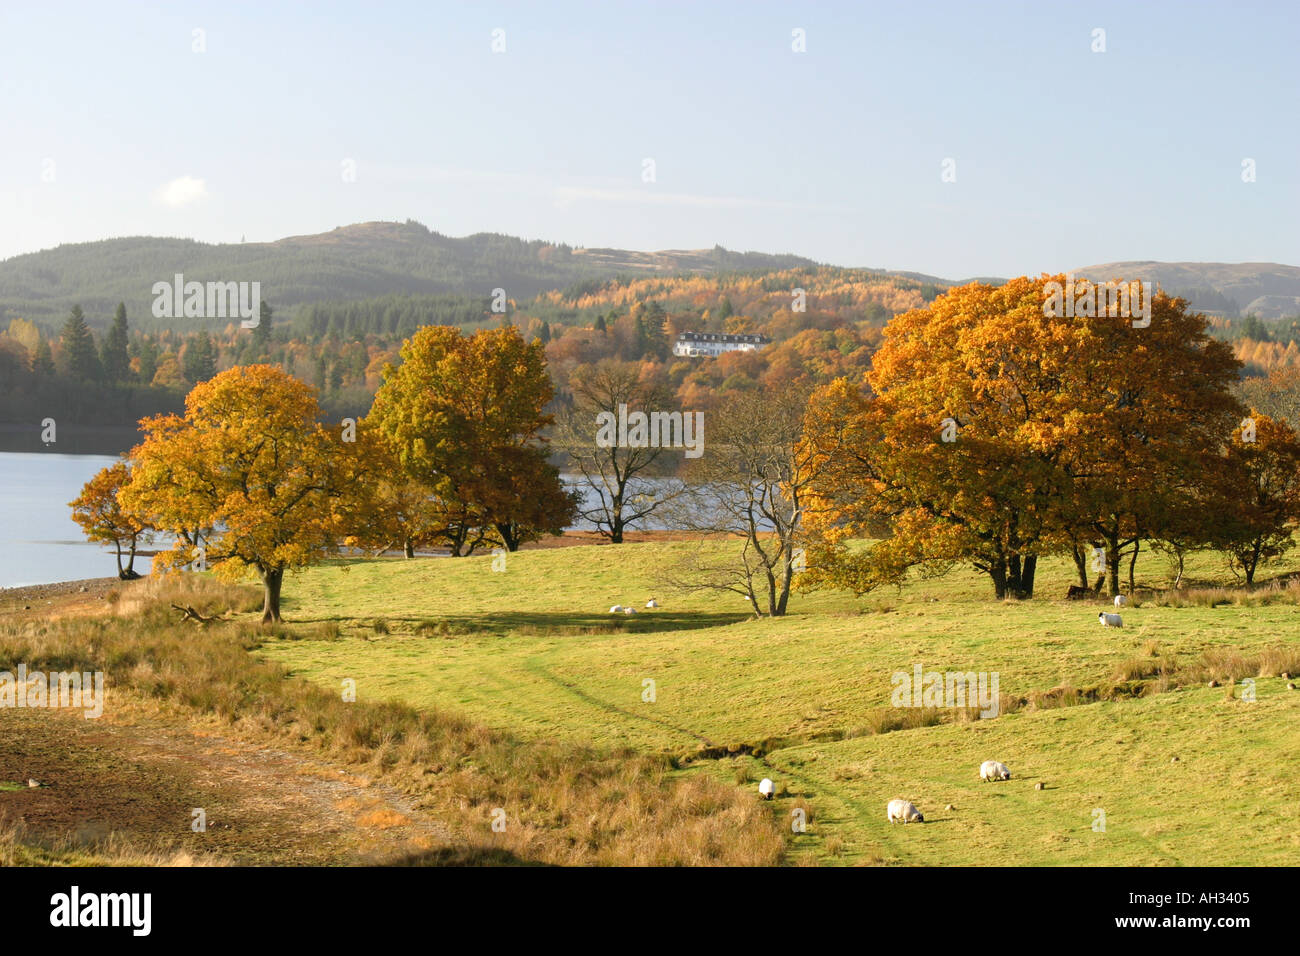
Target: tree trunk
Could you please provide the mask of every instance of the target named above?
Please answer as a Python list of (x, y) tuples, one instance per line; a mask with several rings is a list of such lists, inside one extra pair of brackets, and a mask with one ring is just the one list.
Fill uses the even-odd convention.
[(119, 579), (123, 579), (122, 550), (120, 540), (115, 539), (116, 553), (116, 557)]
[(262, 578), (264, 589), (264, 602), (262, 623), (277, 623), (281, 621), (280, 606), (280, 597), (283, 574), (283, 569), (263, 571)]
[(993, 580), (995, 591), (995, 599), (1002, 600), (1006, 597), (1007, 573), (1006, 559), (1003, 557), (999, 557), (990, 564), (989, 572)]
[(785, 558), (780, 592), (778, 596), (775, 612), (777, 616), (784, 616), (786, 612), (791, 585), (793, 574), (790, 555), (788, 553)]
[[(131, 546), (127, 565), (126, 572), (129, 577), (135, 577), (134, 566), (134, 558), (136, 557), (137, 545), (137, 537), (133, 536), (131, 542)], [(120, 563), (119, 564), (119, 575), (121, 574)]]
[(1019, 585), (1016, 596), (1024, 601), (1033, 597), (1037, 555), (1032, 554), (1024, 557)]
[(404, 541), (404, 557), (407, 559), (414, 559), (414, 551), (413, 540), (407, 537)]
[(1253, 581), (1259, 562), (1262, 546), (1257, 540), (1251, 551), (1248, 561), (1244, 565), (1247, 586), (1253, 585)]
[(1106, 556), (1107, 566), (1104, 572), (1109, 581), (1110, 592), (1109, 596), (1113, 598), (1120, 593), (1120, 548), (1118, 534), (1106, 539)]
[(502, 539), (505, 549), (509, 552), (516, 552), (520, 546), (521, 540), (521, 535), (517, 533), (515, 526), (512, 523), (506, 522), (504, 523), (498, 523), (496, 527)]
[(1134, 571), (1136, 562), (1140, 548), (1140, 541), (1135, 540), (1134, 543), (1133, 551), (1130, 557), (1128, 572), (1129, 593), (1132, 594), (1135, 590), (1135, 582)]
[(1087, 559), (1087, 553), (1080, 548), (1076, 541), (1071, 546), (1073, 559), (1075, 564), (1079, 579), (1079, 586), (1085, 589), (1089, 589), (1090, 583), (1088, 578)]

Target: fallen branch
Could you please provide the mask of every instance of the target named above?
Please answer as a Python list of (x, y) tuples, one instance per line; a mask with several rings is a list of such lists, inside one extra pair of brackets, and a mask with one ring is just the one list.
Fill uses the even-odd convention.
[(191, 606), (183, 606), (172, 602), (171, 607), (181, 613), (180, 621), (192, 620), (201, 625), (207, 625), (213, 621), (224, 619), (218, 615), (204, 616)]

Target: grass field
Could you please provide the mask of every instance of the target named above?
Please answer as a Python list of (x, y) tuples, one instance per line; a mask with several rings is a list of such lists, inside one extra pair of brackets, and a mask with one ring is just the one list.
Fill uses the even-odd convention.
[[(785, 619), (754, 621), (737, 595), (674, 594), (661, 584), (661, 571), (687, 544), (632, 544), (529, 551), (509, 555), (505, 571), (492, 571), (492, 558), (354, 561), (315, 568), (285, 583), (285, 614), (295, 625), (258, 652), (325, 687), (355, 679), (359, 698), (443, 708), (522, 736), (674, 754), (688, 775), (704, 773), (750, 789), (759, 776), (772, 776), (783, 791), (772, 811), (785, 819), (796, 806), (806, 809), (810, 826), (791, 841), (790, 861), (923, 864), (1271, 864), (1300, 862), (1300, 814), (1289, 785), (1300, 746), (1300, 692), (1288, 691), (1278, 672), (1300, 669), (1300, 612), (1291, 589), (1241, 601), (1230, 594), (1162, 602), (1140, 590), (1165, 585), (1165, 564), (1157, 555), (1140, 562), (1138, 606), (1125, 608), (1123, 630), (1100, 628), (1095, 603), (1054, 601), (1074, 578), (1067, 561), (1046, 561), (1033, 602), (993, 602), (987, 580), (962, 571), (859, 599), (841, 593), (797, 594)], [(891, 675), (919, 663), (927, 670), (997, 672), (1004, 701), (1002, 717), (972, 722), (954, 711), (902, 715), (890, 705)], [(883, 805), (895, 795), (912, 799), (927, 817), (923, 826), (889, 827)], [(1207, 556), (1188, 568), (1200, 586), (1231, 583), (1218, 558)], [(1010, 782), (980, 785), (976, 768), (985, 759), (1001, 759), (1014, 771)], [(1207, 681), (1254, 676), (1254, 702), (1206, 686)], [(663, 607), (628, 617), (608, 615), (611, 604), (642, 605), (654, 595)], [(1062, 708), (1065, 687), (1097, 702)], [(908, 716), (939, 724), (889, 732)], [(1094, 833), (1095, 810), (1105, 811), (1106, 830)], [(653, 681), (654, 702), (643, 700), (647, 681)]]

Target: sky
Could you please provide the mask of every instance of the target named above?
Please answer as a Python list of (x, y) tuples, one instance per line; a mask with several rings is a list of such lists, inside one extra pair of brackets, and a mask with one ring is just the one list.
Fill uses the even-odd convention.
[(760, 3), (756, 2), (302, 3), (0, 2), (0, 259), (65, 243), (135, 235), (180, 236), (208, 242), (268, 241), (363, 221), (415, 219), (448, 236), (495, 232), (585, 246), (648, 250), (708, 248), (794, 253), (832, 264), (916, 271), (949, 278), (1033, 274), (1119, 260), (1300, 263), (1300, 71), (1295, 69), (1300, 6), (1294, 2), (1026, 2)]

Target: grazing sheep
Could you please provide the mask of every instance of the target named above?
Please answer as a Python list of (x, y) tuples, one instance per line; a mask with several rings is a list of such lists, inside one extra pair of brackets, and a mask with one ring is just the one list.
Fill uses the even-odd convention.
[(1099, 622), (1106, 627), (1113, 627), (1122, 628), (1123, 624), (1121, 615), (1102, 612), (1099, 615)]
[(945, 811), (953, 811), (957, 808), (952, 804), (947, 804), (945, 807)]
[(1009, 780), (1011, 776), (1009, 769), (1002, 763), (990, 760), (982, 763), (979, 769), (979, 774), (982, 781), (1000, 780), (1002, 781)]
[(1288, 690), (1296, 690), (1296, 684), (1293, 682), (1288, 682), (1286, 686)]
[(615, 605), (610, 608), (609, 613), (613, 614), (624, 613), (624, 607), (620, 605)]
[(1122, 594), (1117, 594), (1114, 599), (1114, 606), (1118, 607), (1122, 607), (1126, 605), (1128, 601), (1127, 597)]
[(1040, 791), (1045, 790), (1045, 785), (1042, 781), (1035, 784), (1035, 790)]
[(924, 822), (924, 818), (918, 811), (913, 804), (908, 801), (900, 799), (893, 799), (887, 805), (887, 818), (891, 824), (900, 821), (906, 824), (910, 822)]
[(660, 606), (656, 599), (652, 597), (646, 604), (645, 607), (651, 609), (657, 608)]
[(764, 778), (759, 782), (758, 791), (763, 798), (769, 800), (773, 798), (775, 790), (773, 781), (769, 778)]

